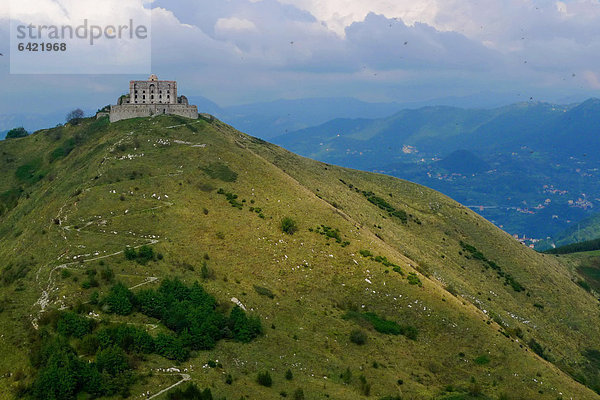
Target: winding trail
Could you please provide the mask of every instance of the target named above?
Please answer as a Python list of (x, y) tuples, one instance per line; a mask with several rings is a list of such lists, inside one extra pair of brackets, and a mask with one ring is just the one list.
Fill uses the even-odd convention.
[[(36, 273), (36, 282), (41, 289), (40, 297), (35, 301), (32, 307), (39, 306), (39, 310), (32, 320), (34, 328), (38, 328), (37, 322), (39, 317), (46, 309), (51, 302), (50, 298), (52, 293), (57, 291), (56, 282), (56, 272), (74, 265), (79, 265), (112, 257), (122, 254), (125, 250), (121, 250), (110, 254), (83, 259), (83, 258), (58, 265), (52, 268), (49, 273), (46, 283), (41, 282), (40, 274), (49, 266), (48, 264), (41, 266)], [(75, 228), (70, 225), (60, 225), (61, 231), (61, 235), (66, 242), (70, 241), (65, 233), (75, 231), (81, 233), (110, 236), (114, 239), (115, 234), (109, 234), (101, 232), (90, 232), (83, 229), (95, 224), (122, 216), (123, 215), (115, 215), (109, 217), (86, 222), (84, 226)], [(69, 198), (60, 208), (55, 219), (59, 224), (68, 220), (67, 209), (71, 200)], [(161, 200), (157, 200), (163, 203), (158, 206), (147, 208), (126, 214), (128, 216), (139, 214), (158, 209), (173, 206), (172, 202)], [(114, 145), (108, 148), (104, 157), (97, 171), (98, 176), (102, 176), (102, 169), (105, 161), (110, 158), (109, 153), (120, 143), (128, 138), (123, 138)], [(134, 248), (138, 248), (145, 245), (153, 245), (161, 241), (156, 239), (137, 237), (137, 244), (141, 238), (147, 242), (130, 247)], [(156, 277), (147, 277), (146, 281), (136, 287), (156, 281)], [(82, 193), (88, 192), (95, 186), (91, 186), (86, 188), (82, 189)], [(170, 173), (153, 177), (154, 178), (165, 176), (172, 176)], [(65, 254), (64, 252), (56, 261), (60, 260)], [(133, 132), (127, 135), (130, 136)]]
[(181, 380), (174, 384), (149, 397), (148, 396), (147, 400), (153, 399), (163, 394), (181, 384), (187, 381), (191, 380), (191, 378), (189, 374), (185, 374), (181, 373), (183, 374), (173, 374), (175, 375), (179, 375), (183, 378)]

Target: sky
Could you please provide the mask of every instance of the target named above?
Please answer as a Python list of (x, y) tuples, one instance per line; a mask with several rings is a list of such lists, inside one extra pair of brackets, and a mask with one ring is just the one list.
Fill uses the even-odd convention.
[[(151, 46), (151, 71), (162, 79), (177, 80), (180, 92), (189, 96), (204, 96), (222, 105), (250, 103), (284, 98), (351, 97), (374, 102), (386, 101), (408, 102), (481, 93), (495, 94), (510, 93), (524, 100), (563, 102), (600, 96), (600, 0), (218, 0), (131, 0), (144, 4), (146, 16), (152, 19)], [(76, 107), (92, 109), (111, 103), (128, 90), (128, 80), (148, 78), (143, 74), (38, 74), (24, 75), (10, 74), (10, 13), (8, 1), (1, 0), (0, 12), (0, 115), (20, 113), (49, 113)], [(65, 19), (64, 11), (77, 0), (26, 0), (33, 4), (36, 14), (57, 23)], [(97, 10), (88, 8), (85, 12), (108, 21), (122, 13), (122, 0), (103, 0)]]

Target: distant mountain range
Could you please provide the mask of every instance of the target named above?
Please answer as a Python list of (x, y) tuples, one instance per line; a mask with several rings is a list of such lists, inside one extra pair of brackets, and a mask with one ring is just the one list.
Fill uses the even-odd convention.
[(367, 102), (347, 97), (291, 99), (279, 99), (274, 101), (222, 107), (202, 96), (189, 96), (190, 101), (198, 106), (199, 110), (212, 114), (226, 121), (240, 130), (264, 139), (268, 139), (302, 129), (322, 124), (335, 118), (361, 118), (374, 119), (386, 117), (404, 109), (413, 109), (431, 106), (477, 107), (483, 109), (494, 108), (520, 101), (522, 97), (517, 93), (479, 93), (468, 96), (452, 96), (415, 102)]
[(7, 136), (5, 135), (9, 132), (7, 131), (4, 131), (0, 132), (0, 140), (2, 140)]
[(555, 235), (589, 215), (600, 206), (600, 186), (598, 176), (600, 165), (600, 99), (590, 99), (582, 103), (570, 105), (558, 105), (534, 102), (520, 103), (493, 109), (468, 109), (440, 106), (404, 110), (385, 118), (373, 119), (335, 119), (324, 124), (276, 137), (274, 142), (296, 153), (330, 163), (364, 170), (382, 172), (430, 186), (473, 208), (512, 234), (537, 239)]

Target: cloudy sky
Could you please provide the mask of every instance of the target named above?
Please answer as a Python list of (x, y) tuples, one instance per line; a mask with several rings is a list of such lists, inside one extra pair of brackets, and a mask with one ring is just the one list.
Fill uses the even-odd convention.
[[(285, 98), (321, 97), (353, 97), (369, 101), (415, 101), (480, 93), (512, 93), (526, 100), (562, 101), (600, 96), (600, 0), (194, 0), (144, 0), (152, 21), (152, 71), (165, 79), (176, 79), (183, 94), (204, 96), (222, 105), (229, 105)], [(127, 89), (129, 79), (147, 78), (143, 75), (13, 75), (9, 74), (10, 42), (10, 14), (7, 0), (0, 3), (0, 71), (0, 114), (24, 112), (52, 112), (77, 106), (93, 109), (112, 102)], [(58, 4), (70, 4), (75, 0), (27, 0), (35, 3), (36, 12), (57, 21), (64, 17)], [(102, 0), (103, 6), (119, 14), (120, 0)]]

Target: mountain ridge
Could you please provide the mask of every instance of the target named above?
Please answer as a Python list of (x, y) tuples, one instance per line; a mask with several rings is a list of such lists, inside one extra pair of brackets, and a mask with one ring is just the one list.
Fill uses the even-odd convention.
[[(91, 270), (109, 267), (129, 288), (143, 284), (150, 289), (173, 275), (190, 284), (197, 279), (225, 310), (233, 297), (261, 318), (266, 333), (248, 345), (224, 340), (212, 350), (198, 352), (185, 364), (192, 381), (223, 396), (278, 397), (278, 392), (302, 388), (307, 397), (363, 398), (368, 385), (371, 396), (403, 395), (418, 398), (494, 398), (517, 391), (522, 397), (556, 398), (560, 392), (580, 398), (599, 398), (566, 374), (583, 373), (589, 386), (595, 385), (595, 370), (586, 370), (573, 362), (587, 363), (582, 351), (600, 348), (597, 338), (598, 301), (573, 282), (576, 276), (553, 257), (536, 254), (460, 204), (427, 188), (386, 176), (346, 169), (296, 156), (274, 145), (246, 135), (217, 120), (210, 122), (162, 116), (109, 124), (104, 119), (40, 131), (23, 140), (2, 142), (0, 195), (21, 188), (11, 199), (0, 196), (6, 208), (0, 215), (0, 254), (6, 262), (0, 276), (3, 307), (0, 322), (11, 327), (0, 347), (8, 356), (0, 365), (0, 374), (19, 372), (18, 377), (0, 380), (4, 392), (35, 379), (37, 371), (23, 360), (30, 350), (23, 338), (37, 335), (30, 327), (43, 302), (49, 310), (85, 303), (95, 289), (104, 297), (111, 289), (103, 282), (97, 289), (81, 286)], [(167, 387), (160, 373), (147, 375), (148, 368), (170, 368), (174, 362), (152, 354), (135, 369), (147, 384), (133, 383), (132, 394)], [(138, 313), (122, 318), (96, 306), (91, 310), (106, 321), (124, 321), (168, 332), (159, 322)], [(417, 339), (381, 333), (365, 318), (415, 325)], [(150, 244), (162, 257), (143, 265), (123, 257), (123, 248)], [(274, 380), (272, 389), (256, 384), (256, 373), (269, 370)], [(292, 236), (280, 230), (283, 217), (295, 219), (298, 229)], [(357, 328), (367, 335), (366, 345), (352, 344), (348, 335)], [(222, 362), (222, 369), (201, 369), (207, 359)], [(287, 368), (293, 371), (293, 381), (282, 378)], [(573, 308), (581, 312), (561, 321)], [(224, 381), (226, 373), (233, 377), (232, 385)], [(545, 306), (543, 311), (533, 306), (536, 301)], [(544, 361), (533, 349), (555, 363)]]

